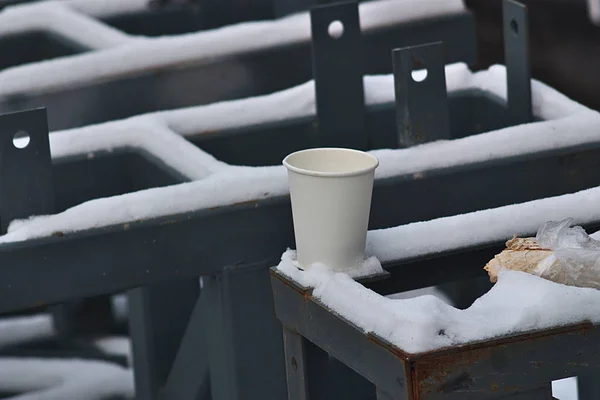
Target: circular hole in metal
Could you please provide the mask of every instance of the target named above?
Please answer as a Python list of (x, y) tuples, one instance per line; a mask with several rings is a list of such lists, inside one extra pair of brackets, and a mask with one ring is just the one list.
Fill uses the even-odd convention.
[(328, 27), (328, 33), (330, 37), (334, 39), (338, 39), (342, 37), (344, 33), (344, 26), (342, 22), (338, 20), (335, 20), (330, 23)]
[(511, 31), (515, 36), (518, 35), (519, 27), (516, 21), (517, 20), (512, 19), (510, 23), (510, 29)]
[(29, 144), (31, 139), (30, 138), (29, 134), (25, 131), (18, 131), (13, 137), (13, 144), (16, 148), (21, 149), (22, 149), (26, 148)]
[(427, 77), (428, 76), (428, 72), (427, 69), (420, 69), (418, 70), (412, 70), (411, 75), (412, 79), (416, 82), (420, 82), (424, 81)]

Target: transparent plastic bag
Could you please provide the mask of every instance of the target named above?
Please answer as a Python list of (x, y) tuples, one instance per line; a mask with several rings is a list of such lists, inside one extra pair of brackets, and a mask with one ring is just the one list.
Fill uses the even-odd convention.
[(496, 282), (499, 271), (503, 269), (516, 270), (530, 273), (555, 282), (572, 286), (585, 287), (600, 289), (600, 241), (593, 239), (580, 226), (572, 227), (573, 218), (561, 221), (552, 221), (545, 224), (540, 228), (535, 238), (513, 238), (506, 243), (507, 248), (493, 258), (484, 268), (488, 273), (492, 282)]
[(589, 287), (600, 289), (600, 241), (591, 238), (581, 226), (571, 227), (574, 219), (567, 219), (562, 221), (552, 221), (545, 224), (539, 230), (536, 236), (536, 241), (540, 247), (552, 250), (552, 254), (538, 263), (534, 271), (535, 274), (552, 281), (572, 286)]

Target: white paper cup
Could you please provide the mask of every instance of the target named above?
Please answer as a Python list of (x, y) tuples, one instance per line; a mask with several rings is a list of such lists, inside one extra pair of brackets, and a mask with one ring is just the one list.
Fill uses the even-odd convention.
[(326, 265), (337, 271), (349, 271), (358, 268), (364, 260), (365, 247), (375, 170), (379, 164), (378, 158), (361, 151), (339, 148), (318, 148), (299, 151), (286, 156), (283, 162), (288, 171), (292, 211), (299, 267), (305, 269), (318, 262)]

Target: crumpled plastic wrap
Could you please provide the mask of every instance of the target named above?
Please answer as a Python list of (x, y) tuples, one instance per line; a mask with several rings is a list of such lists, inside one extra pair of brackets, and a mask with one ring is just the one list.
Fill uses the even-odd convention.
[(521, 238), (515, 237), (507, 242), (507, 248), (502, 252), (494, 257), (484, 268), (488, 273), (492, 282), (496, 281), (498, 272), (502, 269), (517, 270), (533, 274), (552, 281), (570, 286), (585, 287), (600, 289), (600, 241), (591, 238), (581, 226), (572, 227), (573, 218), (561, 221), (552, 221), (545, 224), (540, 228), (535, 238)]

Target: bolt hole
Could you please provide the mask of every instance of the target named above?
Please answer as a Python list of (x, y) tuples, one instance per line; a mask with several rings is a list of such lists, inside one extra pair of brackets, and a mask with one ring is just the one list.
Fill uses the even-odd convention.
[(516, 36), (518, 35), (519, 31), (519, 27), (516, 21), (517, 20), (512, 19), (510, 23), (510, 29), (512, 33)]
[(342, 37), (344, 33), (344, 26), (342, 22), (338, 20), (334, 20), (336, 21), (331, 22), (328, 27), (328, 33), (330, 37), (334, 39), (338, 39)]
[(16, 148), (20, 149), (24, 149), (25, 148), (29, 145), (30, 141), (30, 137), (28, 133), (24, 131), (18, 131), (13, 137), (13, 144)]
[(428, 70), (426, 69), (421, 69), (417, 70), (413, 70), (411, 73), (411, 76), (414, 82), (422, 82), (427, 78), (428, 74)]

